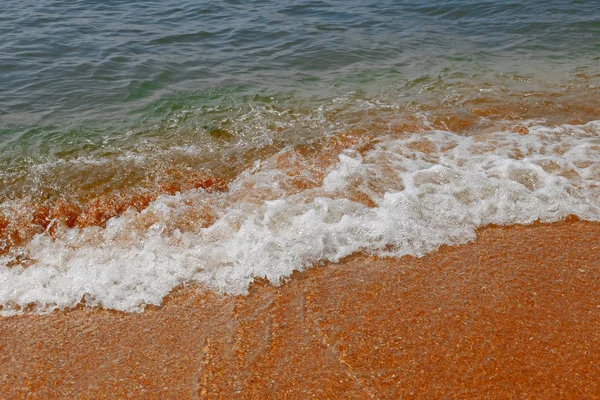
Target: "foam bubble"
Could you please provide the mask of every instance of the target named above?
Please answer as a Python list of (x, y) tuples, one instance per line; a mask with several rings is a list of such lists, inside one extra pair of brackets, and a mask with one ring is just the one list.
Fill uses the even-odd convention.
[[(244, 294), (252, 280), (261, 276), (276, 285), (293, 272), (326, 261), (335, 262), (358, 251), (384, 256), (422, 255), (444, 244), (458, 244), (475, 239), (477, 228), (490, 224), (507, 225), (557, 221), (571, 214), (587, 220), (600, 221), (600, 120), (581, 125), (544, 126), (535, 121), (526, 123), (529, 133), (524, 135), (510, 131), (468, 136), (437, 130), (421, 133), (377, 137), (370, 150), (361, 152), (351, 148), (342, 151), (337, 161), (324, 172), (303, 171), (307, 184), (295, 186), (287, 183), (299, 178), (296, 165), (287, 170), (268, 160), (243, 173), (222, 193), (198, 189), (172, 195), (161, 195), (141, 212), (129, 211), (108, 221), (106, 227), (66, 228), (52, 236), (45, 231), (18, 250), (31, 261), (29, 267), (15, 266), (15, 253), (0, 256), (0, 301), (5, 316), (18, 313), (28, 306), (39, 312), (71, 307), (85, 299), (86, 304), (130, 312), (143, 310), (145, 304), (158, 304), (176, 286), (186, 282), (198, 282), (221, 293)], [(204, 207), (210, 207), (216, 216), (212, 225), (201, 224), (196, 216)], [(289, 156), (284, 150), (272, 160)]]

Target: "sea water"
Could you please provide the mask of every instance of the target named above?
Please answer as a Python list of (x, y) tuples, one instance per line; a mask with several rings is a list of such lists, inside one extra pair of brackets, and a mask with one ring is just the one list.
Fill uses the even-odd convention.
[(350, 2), (183, 2), (8, 1), (0, 12), (0, 299), (3, 315), (68, 308), (81, 303), (126, 311), (141, 311), (148, 304), (157, 304), (178, 285), (195, 282), (221, 293), (244, 294), (255, 277), (279, 284), (293, 272), (360, 252), (383, 256), (422, 255), (448, 245), (474, 240), (479, 227), (557, 221), (572, 215), (591, 221), (600, 220), (600, 14), (594, 1), (467, 2), (463, 1), (404, 2), (372, 1)]

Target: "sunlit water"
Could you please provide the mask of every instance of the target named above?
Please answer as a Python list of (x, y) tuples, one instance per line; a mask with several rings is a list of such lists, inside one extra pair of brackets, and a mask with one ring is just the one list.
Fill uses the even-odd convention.
[(559, 220), (572, 213), (590, 221), (600, 219), (600, 12), (595, 1), (468, 2), (464, 1), (259, 2), (125, 1), (30, 2), (10, 0), (0, 9), (0, 299), (5, 313), (71, 307), (85, 298), (88, 304), (133, 311), (159, 302), (177, 285), (194, 280), (221, 292), (243, 293), (254, 277), (266, 277), (275, 284), (295, 270), (362, 251), (383, 255), (421, 255), (440, 246), (473, 239), (477, 228), (489, 224), (509, 224)]

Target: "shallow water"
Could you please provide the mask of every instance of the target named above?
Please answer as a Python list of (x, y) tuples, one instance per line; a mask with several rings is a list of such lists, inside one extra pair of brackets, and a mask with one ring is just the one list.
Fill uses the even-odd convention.
[(14, 2), (0, 12), (0, 206), (1, 277), (0, 299), (5, 313), (71, 307), (83, 299), (89, 304), (131, 311), (159, 302), (175, 286), (193, 279), (225, 293), (243, 293), (252, 279), (264, 276), (275, 284), (293, 271), (361, 251), (384, 255), (423, 254), (440, 246), (472, 239), (480, 226), (559, 220), (571, 214), (590, 220), (600, 219), (600, 141), (600, 15), (593, 1), (484, 2), (444, 1), (417, 4), (406, 2), (213, 2), (71, 2)]

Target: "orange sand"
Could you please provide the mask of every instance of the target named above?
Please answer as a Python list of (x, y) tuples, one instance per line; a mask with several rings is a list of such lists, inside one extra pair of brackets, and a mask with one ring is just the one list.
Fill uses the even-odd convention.
[(443, 249), (420, 259), (381, 260), (357, 255), (338, 265), (329, 265), (293, 275), (289, 282), (277, 288), (261, 283), (252, 286), (249, 296), (221, 297), (189, 286), (169, 296), (164, 307), (151, 307), (141, 315), (82, 308), (39, 316), (0, 319), (0, 397), (5, 398), (176, 398), (451, 398), (600, 398), (600, 224), (573, 221), (547, 225), (483, 229), (475, 243)]

